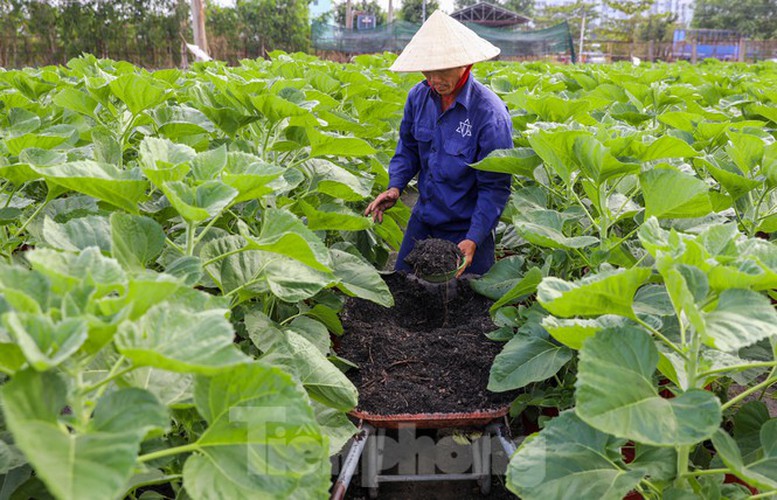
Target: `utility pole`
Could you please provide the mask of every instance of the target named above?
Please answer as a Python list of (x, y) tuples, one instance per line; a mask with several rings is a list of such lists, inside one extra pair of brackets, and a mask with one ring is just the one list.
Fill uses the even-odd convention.
[(581, 29), (579, 45), (580, 62), (585, 62), (583, 54), (584, 44), (585, 29), (586, 17), (586, 13), (584, 10), (583, 15), (581, 22)]
[(426, 18), (426, 14), (427, 0), (423, 0), (422, 5), (422, 24), (425, 23)]
[(192, 23), (194, 38), (194, 42), (200, 49), (206, 53), (209, 53), (207, 42), (205, 27), (205, 15), (202, 0), (191, 0)]
[(388, 2), (388, 6), (387, 23), (389, 24), (393, 22), (393, 0), (389, 0)]
[(352, 4), (351, 0), (347, 0), (346, 5), (346, 15), (345, 26), (347, 30), (352, 30), (353, 28), (353, 19)]

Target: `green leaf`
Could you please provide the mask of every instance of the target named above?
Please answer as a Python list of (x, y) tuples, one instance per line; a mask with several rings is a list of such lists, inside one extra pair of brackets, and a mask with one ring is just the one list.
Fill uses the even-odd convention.
[(369, 143), (362, 139), (351, 137), (342, 137), (309, 130), (308, 134), (311, 144), (311, 157), (331, 156), (354, 157), (373, 155), (377, 152)]
[(143, 389), (154, 395), (160, 403), (167, 407), (174, 408), (191, 407), (193, 403), (194, 375), (177, 373), (150, 367), (139, 367), (123, 377), (131, 386)]
[(290, 330), (305, 338), (312, 344), (325, 356), (329, 353), (330, 347), (330, 338), (328, 329), (324, 324), (312, 318), (305, 316), (297, 316), (289, 325), (285, 330)]
[(56, 323), (46, 316), (38, 314), (7, 312), (1, 319), (11, 338), (19, 347), (30, 366), (39, 371), (45, 371), (58, 365), (74, 354), (87, 339), (87, 323), (80, 319), (68, 318)]
[(730, 142), (725, 149), (731, 159), (742, 172), (747, 173), (751, 173), (757, 170), (761, 163), (764, 153), (765, 145), (763, 140), (758, 137), (748, 134), (732, 132), (730, 131), (728, 135)]
[(89, 117), (95, 117), (95, 110), (99, 103), (86, 93), (69, 87), (65, 87), (53, 97), (52, 102), (58, 106), (80, 113)]
[(198, 312), (187, 310), (183, 308), (173, 308), (163, 303), (153, 307), (137, 321), (126, 321), (120, 325), (115, 341), (118, 351), (139, 366), (151, 366), (177, 372), (211, 374), (229, 366), (246, 362), (248, 358), (239, 351), (233, 343), (234, 332), (230, 323), (225, 317), (226, 311), (217, 309)]
[(670, 446), (691, 445), (710, 438), (720, 425), (721, 417), (720, 401), (711, 392), (694, 389), (684, 392), (672, 399), (665, 399), (659, 396), (653, 376), (659, 361), (658, 352), (651, 337), (642, 330), (631, 327), (621, 327), (602, 330), (585, 342), (580, 352), (579, 370), (576, 385), (577, 415), (589, 425), (618, 437), (656, 446)]
[(496, 261), (496, 262), (485, 275), (478, 279), (470, 281), (471, 287), (478, 293), (495, 301), (498, 300), (519, 284), (524, 279), (524, 259), (520, 256), (511, 256)]
[(166, 95), (165, 91), (157, 85), (153, 78), (141, 76), (136, 74), (124, 74), (109, 83), (110, 90), (124, 103), (134, 116), (144, 110), (155, 106), (164, 102)]
[(301, 199), (296, 202), (302, 212), (307, 219), (307, 227), (312, 231), (326, 230), (349, 231), (358, 231), (370, 228), (372, 224), (369, 219), (365, 217), (361, 214), (357, 213), (342, 205), (331, 203), (327, 204), (323, 204), (315, 208)]
[(564, 221), (565, 217), (558, 212), (551, 210), (525, 210), (516, 213), (513, 219), (513, 224), (518, 234), (529, 242), (533, 244), (548, 248), (567, 249), (578, 249), (597, 244), (599, 240), (592, 236), (583, 236), (567, 237), (563, 232)]
[(165, 245), (165, 234), (161, 226), (155, 221), (147, 217), (118, 213), (113, 213), (110, 218), (111, 249), (113, 257), (117, 259), (124, 267), (136, 269), (144, 269), (146, 265), (160, 255)]
[(502, 392), (521, 388), (531, 383), (545, 380), (556, 374), (573, 356), (573, 352), (565, 347), (559, 346), (544, 338), (530, 337), (518, 334), (513, 337), (496, 357), (491, 367), (488, 385), (488, 390), (495, 392)]
[(166, 182), (161, 187), (171, 204), (182, 217), (190, 222), (199, 223), (218, 215), (231, 204), (238, 194), (237, 190), (219, 181), (214, 180), (205, 182), (195, 187), (190, 186), (182, 182)]
[(374, 267), (355, 255), (334, 248), (330, 250), (333, 272), (339, 281), (338, 288), (349, 296), (353, 296), (368, 300), (385, 307), (392, 307), (394, 303), (393, 297), (387, 286)]
[(102, 127), (92, 129), (91, 135), (93, 151), (95, 160), (99, 163), (105, 163), (120, 166), (123, 160), (121, 147), (116, 136), (113, 132)]
[(746, 178), (738, 173), (715, 165), (709, 161), (705, 160), (697, 160), (697, 162), (704, 166), (710, 173), (731, 196), (735, 200), (755, 189), (762, 186), (762, 182)]
[(168, 140), (152, 137), (145, 137), (138, 148), (138, 161), (144, 174), (155, 186), (160, 187), (166, 182), (182, 180), (190, 170), (190, 162), (195, 156), (196, 152), (189, 146), (174, 143)]
[(86, 216), (68, 220), (64, 223), (57, 223), (48, 217), (43, 220), (43, 238), (51, 247), (63, 250), (77, 252), (90, 247), (97, 247), (104, 252), (110, 251), (110, 227), (106, 218), (99, 216)]
[(742, 348), (753, 344), (765, 338), (777, 338), (777, 313), (767, 297), (752, 291), (740, 289), (728, 289), (721, 293), (716, 306), (712, 311), (703, 314), (706, 331), (705, 343), (718, 349), (729, 352), (735, 352)]
[(306, 109), (301, 107), (281, 97), (271, 94), (263, 94), (251, 98), (251, 101), (258, 111), (262, 113), (271, 123), (275, 123), (285, 118), (289, 118), (293, 116), (301, 116), (311, 113)]
[(127, 281), (126, 274), (116, 260), (103, 256), (98, 248), (90, 247), (77, 254), (59, 252), (48, 249), (37, 249), (25, 255), (33, 268), (45, 275), (50, 279), (53, 291), (63, 294), (79, 283), (84, 283), (95, 287), (97, 294), (101, 296), (114, 292), (122, 291)]
[(267, 364), (281, 367), (296, 377), (309, 392), (311, 397), (324, 404), (342, 411), (349, 411), (358, 403), (358, 392), (349, 379), (322, 354), (316, 346), (304, 337), (291, 330), (282, 332), (273, 327), (259, 329), (254, 326), (263, 322), (246, 319), (246, 323), (252, 342), (264, 352), (260, 359)]
[(732, 469), (737, 476), (756, 487), (771, 490), (777, 489), (777, 419), (772, 419), (763, 424), (760, 431), (761, 451), (754, 460), (745, 463), (738, 445), (723, 429), (719, 429), (712, 437), (712, 442), (726, 466)]
[(513, 148), (511, 149), (498, 149), (491, 152), (482, 160), (470, 165), (474, 169), (483, 171), (503, 173), (518, 175), (529, 178), (533, 178), (535, 168), (542, 163), (542, 159), (530, 148)]
[(119, 170), (116, 166), (90, 161), (77, 161), (49, 167), (33, 167), (33, 170), (43, 176), (46, 180), (71, 190), (91, 196), (132, 213), (138, 213), (138, 202), (144, 197), (148, 183), (141, 178), (139, 169), (125, 170)]
[(539, 131), (529, 137), (529, 142), (537, 155), (541, 157), (546, 166), (556, 172), (566, 184), (570, 184), (572, 180), (572, 173), (576, 164), (575, 157), (573, 149), (576, 139), (589, 135), (584, 132), (578, 131)]
[(538, 287), (538, 300), (543, 307), (554, 315), (562, 317), (571, 317), (576, 316), (587, 317), (608, 314), (615, 314), (629, 318), (636, 318), (632, 307), (634, 295), (639, 287), (647, 280), (651, 273), (650, 268), (633, 268), (607, 271), (588, 276), (576, 282), (569, 282), (553, 277), (545, 277)]
[(537, 288), (543, 277), (540, 269), (536, 267), (532, 267), (519, 281), (498, 300), (491, 306), (489, 310), (492, 314), (502, 306), (514, 303), (518, 301), (525, 296), (536, 292)]
[(706, 216), (712, 212), (712, 208), (707, 184), (702, 180), (669, 167), (658, 167), (654, 169), (640, 174), (640, 183), (642, 187), (646, 210), (645, 217), (672, 218), (689, 218)]
[(154, 398), (141, 389), (123, 389), (99, 399), (94, 412), (95, 416), (87, 429), (72, 430), (60, 419), (67, 404), (65, 397), (68, 392), (65, 382), (54, 372), (38, 373), (28, 370), (16, 374), (2, 389), (3, 406), (6, 422), (14, 437), (15, 443), (24, 453), (49, 491), (59, 499), (114, 498), (120, 497), (135, 468), (139, 445), (144, 436), (151, 430), (167, 428), (169, 421), (164, 410)]
[(224, 370), (212, 378), (197, 378), (195, 392), (195, 403), (198, 411), (208, 422), (208, 428), (196, 442), (198, 451), (187, 459), (183, 469), (184, 487), (191, 497), (206, 500), (220, 500), (228, 498), (319, 498), (327, 496), (331, 481), (328, 460), (329, 444), (318, 425), (305, 393), (283, 371), (256, 362)]
[(507, 486), (514, 493), (527, 500), (545, 500), (549, 498), (565, 498), (571, 495), (577, 498), (594, 498), (606, 500), (620, 500), (642, 480), (642, 473), (628, 470), (620, 466), (620, 448), (625, 442), (588, 426), (570, 410), (549, 422), (539, 434), (526, 440), (510, 461), (507, 473)]
[(585, 340), (593, 336), (598, 332), (606, 328), (622, 326), (626, 320), (619, 316), (606, 315), (593, 319), (580, 319), (576, 318), (563, 320), (550, 316), (543, 318), (541, 325), (553, 338), (564, 345), (576, 350), (580, 350)]
[(252, 155), (232, 151), (228, 156), (228, 162), (220, 177), (224, 183), (239, 191), (234, 203), (257, 199), (274, 191), (268, 184), (282, 175), (285, 170), (280, 167), (264, 162)]
[(312, 401), (312, 406), (314, 410), (316, 418), (322, 433), (328, 438), (330, 447), (329, 454), (334, 455), (341, 451), (350, 438), (354, 436), (359, 430), (351, 421), (347, 415), (337, 410), (324, 405), (316, 401)]
[(191, 170), (194, 177), (197, 181), (215, 180), (227, 165), (228, 159), (227, 148), (223, 145), (214, 149), (200, 153), (190, 162), (192, 166)]
[(29, 148), (37, 148), (47, 150), (55, 148), (72, 139), (76, 130), (72, 126), (62, 125), (53, 127), (34, 133), (30, 133), (14, 137), (6, 137), (4, 140), (9, 152), (13, 155), (18, 155), (23, 151)]
[(240, 232), (247, 243), (247, 249), (276, 253), (296, 260), (314, 269), (324, 272), (330, 272), (330, 258), (326, 247), (319, 237), (304, 225), (304, 223), (291, 213), (284, 210), (272, 209), (267, 209), (264, 213), (259, 236), (255, 238), (248, 233), (248, 227), (244, 224), (239, 225)]
[(698, 156), (699, 153), (687, 143), (679, 138), (668, 135), (664, 135), (648, 145), (638, 142), (632, 143), (632, 148), (639, 159), (644, 162), (670, 158), (686, 158)]
[(581, 167), (582, 173), (599, 185), (608, 179), (625, 175), (637, 172), (640, 168), (638, 164), (629, 164), (618, 161), (609, 151), (606, 147), (593, 137), (587, 136), (583, 136), (575, 139), (573, 149), (575, 156)]
[(371, 196), (372, 187), (372, 183), (369, 179), (355, 175), (347, 170), (329, 161), (321, 159), (312, 159), (306, 163), (308, 171), (312, 172), (313, 177), (317, 182), (317, 190), (322, 193), (347, 201), (360, 201)]

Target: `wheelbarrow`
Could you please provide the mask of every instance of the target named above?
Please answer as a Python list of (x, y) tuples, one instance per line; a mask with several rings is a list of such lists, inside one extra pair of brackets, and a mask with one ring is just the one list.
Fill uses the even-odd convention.
[[(357, 410), (352, 411), (350, 415), (357, 419), (359, 432), (350, 440), (350, 446), (341, 467), (339, 475), (331, 490), (331, 500), (340, 500), (344, 497), (360, 461), (362, 461), (364, 482), (370, 498), (377, 498), (380, 483), (395, 482), (414, 482), (429, 481), (476, 480), (482, 494), (489, 494), (491, 486), (491, 436), (496, 436), (507, 457), (511, 456), (516, 448), (515, 442), (510, 438), (506, 418), (509, 407), (494, 410), (463, 413), (436, 413), (377, 415)], [(460, 429), (464, 428), (481, 431), (483, 436), (471, 442), (472, 460), (471, 472), (442, 474), (437, 473), (421, 474), (382, 474), (386, 429)]]

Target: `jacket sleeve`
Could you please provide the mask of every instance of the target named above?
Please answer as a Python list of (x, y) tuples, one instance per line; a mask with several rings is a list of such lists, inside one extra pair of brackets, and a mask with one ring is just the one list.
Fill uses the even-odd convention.
[[(496, 226), (510, 195), (512, 176), (508, 174), (481, 171), (477, 169), (476, 173), (478, 197), (466, 238), (472, 240), (479, 246)], [(493, 151), (497, 149), (508, 149), (513, 147), (512, 136), (512, 126), (508, 112), (504, 111), (500, 113), (494, 113), (480, 130), (478, 136), (478, 150), (476, 156), (476, 161), (480, 161)]]
[(389, 164), (389, 188), (393, 187), (403, 191), (412, 178), (417, 174), (420, 169), (420, 159), (417, 142), (412, 133), (412, 126), (414, 122), (414, 111), (412, 103), (413, 94), (411, 93), (405, 105), (403, 118), (400, 125), (399, 139), (395, 153)]

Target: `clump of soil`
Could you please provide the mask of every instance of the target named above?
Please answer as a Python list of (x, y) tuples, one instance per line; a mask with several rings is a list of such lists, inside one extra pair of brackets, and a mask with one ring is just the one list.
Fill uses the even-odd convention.
[(386, 415), (405, 413), (454, 413), (496, 409), (509, 405), (516, 393), (492, 393), (486, 390), (491, 365), (503, 344), (487, 339), (484, 334), (496, 329), (488, 313), (490, 301), (474, 292), (466, 280), (455, 280), (447, 284), (432, 286), (403, 273), (396, 273), (384, 277), (395, 298), (394, 308), (385, 308), (365, 300), (349, 298), (341, 317), (345, 332), (337, 348), (339, 355), (359, 365), (359, 369), (351, 369), (346, 374), (360, 391), (359, 409), (375, 414)]
[(432, 238), (427, 239), (416, 242), (412, 250), (405, 258), (405, 262), (414, 269), (414, 273), (418, 276), (429, 276), (445, 274), (455, 270), (458, 266), (463, 255), (456, 244), (447, 240)]

